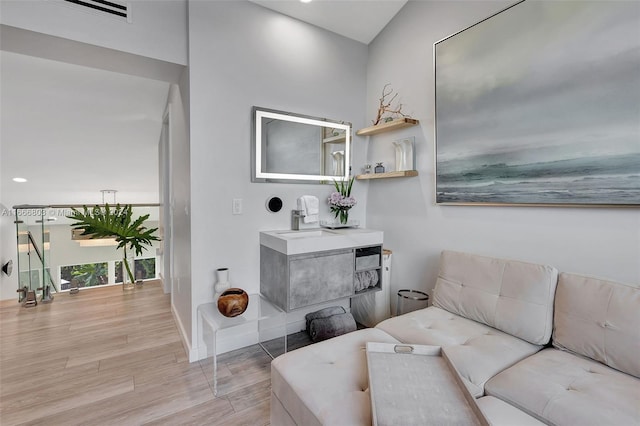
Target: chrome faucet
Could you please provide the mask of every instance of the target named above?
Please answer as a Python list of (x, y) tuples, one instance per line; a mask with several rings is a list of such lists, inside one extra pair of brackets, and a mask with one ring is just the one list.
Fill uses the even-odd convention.
[(304, 217), (303, 211), (301, 210), (292, 210), (291, 215), (291, 229), (294, 230), (299, 230), (300, 228), (300, 219)]

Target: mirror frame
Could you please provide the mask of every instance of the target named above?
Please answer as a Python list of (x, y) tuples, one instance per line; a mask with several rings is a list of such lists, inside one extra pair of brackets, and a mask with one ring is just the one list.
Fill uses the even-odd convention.
[[(254, 106), (252, 109), (252, 139), (251, 152), (252, 156), (251, 160), (252, 182), (273, 182), (296, 183), (333, 183), (333, 181), (345, 181), (350, 178), (351, 166), (351, 131), (352, 127), (351, 123), (347, 122), (326, 119), (270, 109)], [(321, 127), (326, 127), (345, 130), (345, 137), (344, 174), (339, 176), (329, 175), (313, 175), (278, 173), (271, 173), (262, 170), (262, 118), (268, 118), (311, 125)]]

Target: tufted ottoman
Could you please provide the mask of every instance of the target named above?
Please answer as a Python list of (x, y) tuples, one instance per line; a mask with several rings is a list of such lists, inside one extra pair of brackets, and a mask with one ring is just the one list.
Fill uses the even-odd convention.
[(375, 329), (363, 329), (287, 353), (275, 359), (271, 366), (272, 391), (271, 404), (271, 424), (275, 426), (292, 425), (371, 425), (371, 411), (365, 348), (367, 342), (397, 343), (398, 341), (383, 331)]

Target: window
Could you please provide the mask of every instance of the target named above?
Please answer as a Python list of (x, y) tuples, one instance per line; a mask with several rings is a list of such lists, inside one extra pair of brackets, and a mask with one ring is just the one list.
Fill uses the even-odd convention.
[(105, 285), (108, 283), (108, 262), (100, 262), (98, 263), (91, 263), (74, 265), (62, 266), (60, 269), (60, 274), (61, 290), (68, 290), (72, 281), (76, 280), (78, 284), (78, 287), (89, 287)]
[[(136, 280), (141, 280), (156, 279), (156, 260), (154, 256), (153, 258), (135, 259), (134, 264), (134, 275)], [(122, 261), (115, 261), (115, 283), (123, 283), (123, 266)]]

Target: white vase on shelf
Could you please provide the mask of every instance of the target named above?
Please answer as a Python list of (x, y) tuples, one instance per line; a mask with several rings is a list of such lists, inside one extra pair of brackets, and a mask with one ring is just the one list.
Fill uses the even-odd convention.
[(396, 141), (393, 142), (395, 149), (396, 161), (395, 165), (397, 171), (415, 170), (414, 157), (414, 137), (411, 138), (407, 138)]
[(216, 271), (216, 283), (214, 286), (214, 290), (216, 294), (220, 294), (226, 290), (230, 288), (229, 277), (229, 268), (217, 268)]
[(334, 175), (339, 176), (343, 175), (344, 173), (344, 151), (336, 151), (331, 153), (331, 154), (333, 158), (333, 169)]

